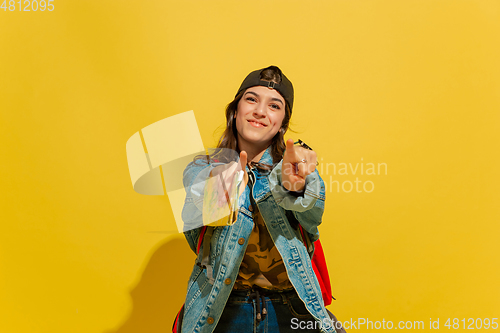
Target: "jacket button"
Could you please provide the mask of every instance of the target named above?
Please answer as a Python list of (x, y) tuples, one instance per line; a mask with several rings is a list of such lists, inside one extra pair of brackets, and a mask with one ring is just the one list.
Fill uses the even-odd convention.
[(239, 238), (238, 243), (239, 245), (243, 245), (245, 243), (245, 239), (243, 238)]
[(253, 212), (252, 211), (254, 210), (253, 205), (250, 205), (249, 207), (249, 211)]
[(230, 285), (231, 283), (231, 279), (230, 278), (226, 278), (224, 282), (226, 285)]
[(209, 324), (213, 324), (214, 322), (214, 318), (212, 317), (208, 317), (207, 320), (208, 325)]

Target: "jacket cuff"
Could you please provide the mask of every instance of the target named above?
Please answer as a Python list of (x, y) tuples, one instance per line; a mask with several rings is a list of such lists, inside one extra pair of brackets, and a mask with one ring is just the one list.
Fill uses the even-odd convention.
[(306, 177), (304, 191), (301, 195), (297, 195), (297, 192), (293, 192), (289, 191), (282, 186), (281, 174), (282, 168), (282, 161), (280, 161), (272, 171), (269, 176), (269, 183), (272, 194), (278, 204), (285, 209), (300, 212), (308, 210), (314, 206), (318, 198), (320, 198), (320, 193), (321, 185), (319, 175), (317, 169)]

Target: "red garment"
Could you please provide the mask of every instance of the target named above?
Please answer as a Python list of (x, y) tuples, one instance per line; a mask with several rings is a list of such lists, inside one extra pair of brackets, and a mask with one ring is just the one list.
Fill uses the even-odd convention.
[[(311, 260), (312, 266), (321, 288), (322, 295), (325, 306), (330, 305), (332, 301), (332, 296), (330, 280), (325, 258), (321, 243), (319, 239), (314, 242), (315, 249)], [(304, 243), (307, 249), (307, 244), (305, 239), (305, 235), (301, 225), (300, 229)]]

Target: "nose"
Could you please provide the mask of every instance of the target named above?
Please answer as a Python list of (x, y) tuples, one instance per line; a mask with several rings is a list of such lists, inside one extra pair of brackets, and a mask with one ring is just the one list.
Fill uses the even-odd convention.
[(255, 117), (262, 118), (266, 117), (267, 113), (267, 111), (266, 107), (264, 103), (257, 103), (253, 113)]

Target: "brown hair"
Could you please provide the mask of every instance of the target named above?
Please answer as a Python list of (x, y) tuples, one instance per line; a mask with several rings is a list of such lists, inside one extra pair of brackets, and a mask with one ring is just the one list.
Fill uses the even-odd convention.
[[(235, 114), (237, 110), (238, 104), (246, 90), (241, 90), (227, 106), (225, 111), (226, 117), (226, 127), (219, 141), (216, 149), (209, 155), (197, 155), (194, 160), (202, 159), (209, 163), (212, 159), (221, 162), (229, 162), (232, 160), (227, 158), (227, 154), (223, 153), (224, 149), (230, 149), (240, 154), (237, 139), (237, 131), (235, 119)], [(285, 115), (279, 130), (273, 138), (271, 142), (271, 156), (274, 164), (277, 164), (282, 159), (286, 146), (284, 139), (284, 135), (288, 129), (292, 112), (289, 104), (285, 99)], [(261, 72), (260, 78), (261, 80), (273, 82), (279, 84), (282, 80), (279, 68), (272, 66)], [(268, 165), (260, 163), (250, 162), (252, 164), (263, 170), (268, 170), (272, 169), (272, 165)]]
[[(217, 148), (228, 148), (240, 152), (237, 142), (237, 134), (236, 123), (234, 117), (237, 110), (237, 106), (245, 91), (241, 91), (234, 99), (234, 100), (227, 105), (225, 113), (226, 113), (226, 127), (218, 143)], [(273, 138), (271, 144), (271, 154), (274, 164), (278, 163), (281, 160), (286, 147), (284, 139), (284, 135), (288, 129), (291, 116), (291, 110), (288, 102), (285, 102), (285, 115), (279, 131)], [(276, 67), (263, 70), (261, 76), (261, 80), (276, 82), (277, 84), (281, 83), (281, 75), (278, 68)]]

